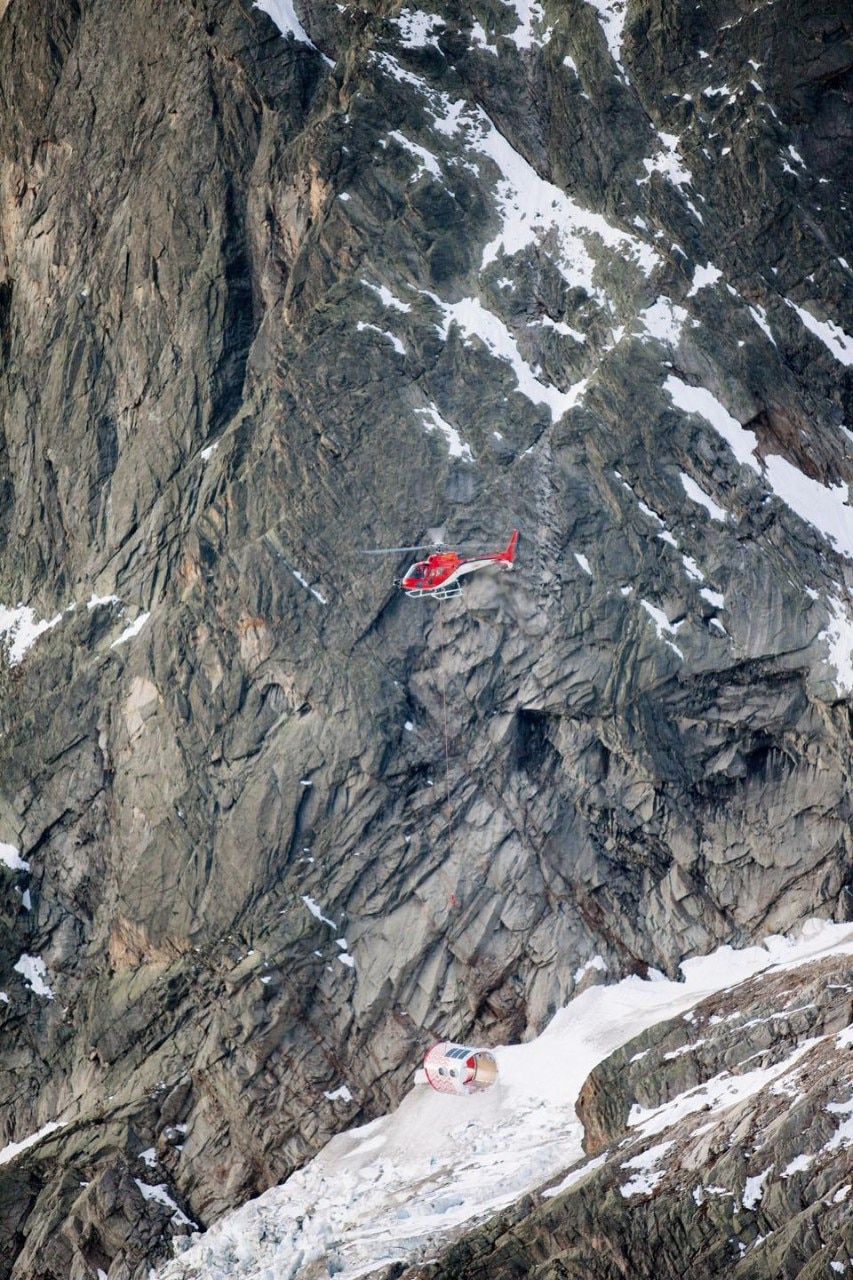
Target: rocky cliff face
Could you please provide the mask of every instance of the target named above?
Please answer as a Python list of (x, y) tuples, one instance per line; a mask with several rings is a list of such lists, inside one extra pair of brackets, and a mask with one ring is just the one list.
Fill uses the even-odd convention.
[[(397, 1100), (427, 1039), (447, 1032), (505, 1041), (541, 1027), (597, 954), (611, 977), (790, 927), (812, 914), (850, 918), (851, 389), (850, 52), (846, 4), (530, 4), (303, 6), (289, 36), (245, 0), (142, 0), (129, 9), (100, 0), (14, 0), (0, 11), (0, 615), (7, 651), (0, 679), (1, 1015), (5, 1142), (61, 1124), (0, 1168), (1, 1276), (138, 1276), (182, 1232), (282, 1178), (336, 1130)], [(499, 548), (514, 526), (522, 531), (514, 576), (474, 575), (457, 602), (408, 601), (390, 583), (406, 560), (370, 561), (359, 549), (431, 541)], [(444, 796), (446, 690), (449, 797)]]

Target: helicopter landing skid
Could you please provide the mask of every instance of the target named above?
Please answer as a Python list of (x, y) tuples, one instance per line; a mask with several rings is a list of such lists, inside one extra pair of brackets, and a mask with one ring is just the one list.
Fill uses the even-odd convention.
[(406, 589), (406, 594), (412, 598), (429, 597), (441, 601), (455, 598), (462, 594), (461, 582), (457, 581), (449, 584), (432, 588), (414, 588)]

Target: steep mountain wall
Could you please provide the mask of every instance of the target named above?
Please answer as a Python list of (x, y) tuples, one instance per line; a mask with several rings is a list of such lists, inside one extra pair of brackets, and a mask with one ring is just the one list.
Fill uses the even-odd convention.
[[(161, 1186), (200, 1224), (284, 1176), (335, 1130), (396, 1100), (430, 1035), (514, 1038), (543, 1025), (597, 954), (612, 977), (788, 927), (812, 914), (850, 917), (850, 560), (851, 292), (849, 12), (843, 3), (530, 4), (299, 6), (300, 30), (286, 36), (246, 1), (12, 0), (0, 17), (0, 616), (8, 650), (0, 681), (0, 840), (6, 848), (0, 946), (4, 1141), (63, 1124), (0, 1171), (5, 1275), (138, 1275), (182, 1222), (146, 1187)], [(434, 541), (495, 548), (522, 530), (516, 573), (473, 575), (457, 602), (408, 601), (390, 583), (407, 559), (369, 560), (359, 549)], [(446, 690), (450, 797), (444, 796)]]

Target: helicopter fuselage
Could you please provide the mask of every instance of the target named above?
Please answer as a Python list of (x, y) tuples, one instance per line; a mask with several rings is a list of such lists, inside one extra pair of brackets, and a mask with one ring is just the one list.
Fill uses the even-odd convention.
[(492, 565), (511, 570), (513, 565), (518, 535), (517, 529), (512, 535), (505, 551), (478, 556), (464, 557), (453, 551), (433, 553), (424, 560), (413, 563), (402, 577), (395, 582), (408, 595), (414, 597), (432, 596), (437, 599), (446, 599), (458, 595), (461, 590), (460, 580), (462, 576)]

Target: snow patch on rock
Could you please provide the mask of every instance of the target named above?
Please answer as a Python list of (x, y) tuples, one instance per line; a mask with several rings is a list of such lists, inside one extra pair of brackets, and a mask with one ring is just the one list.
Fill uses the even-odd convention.
[(808, 311), (786, 298), (785, 303), (795, 311), (806, 329), (819, 339), (841, 365), (849, 366), (853, 365), (853, 338), (831, 320), (819, 320)]
[(450, 456), (465, 462), (474, 462), (474, 457), (469, 445), (464, 442), (458, 430), (442, 416), (433, 403), (417, 411), (426, 419), (425, 426), (427, 432), (438, 431), (446, 440)]
[(22, 858), (18, 849), (14, 846), (4, 842), (0, 842), (0, 862), (9, 869), (30, 872), (30, 863)]
[(704, 508), (708, 513), (711, 519), (725, 524), (729, 518), (729, 513), (717, 503), (686, 473), (681, 472), (680, 477), (682, 485), (687, 496), (690, 500)]
[(59, 613), (49, 620), (37, 620), (35, 610), (20, 603), (15, 609), (0, 605), (0, 643), (6, 648), (9, 664), (13, 666), (20, 664), (27, 653), (42, 634), (56, 626), (62, 620), (63, 614)]
[(51, 1001), (54, 997), (53, 990), (46, 981), (47, 973), (45, 962), (41, 957), (22, 954), (13, 967), (22, 977), (34, 994), (45, 997)]

